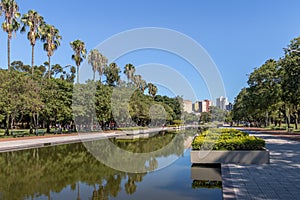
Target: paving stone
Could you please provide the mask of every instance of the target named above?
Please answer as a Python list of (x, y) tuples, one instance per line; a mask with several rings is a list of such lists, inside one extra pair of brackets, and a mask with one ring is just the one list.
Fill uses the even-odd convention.
[[(232, 199), (238, 199), (236, 200), (244, 199), (261, 200), (294, 199), (300, 199), (300, 147), (300, 143), (276, 136), (264, 134), (257, 134), (257, 136), (263, 137), (266, 141), (266, 145), (270, 152), (270, 165), (244, 165), (228, 164), (222, 165), (223, 191), (223, 200)], [(230, 198), (227, 198), (224, 191), (231, 191)]]

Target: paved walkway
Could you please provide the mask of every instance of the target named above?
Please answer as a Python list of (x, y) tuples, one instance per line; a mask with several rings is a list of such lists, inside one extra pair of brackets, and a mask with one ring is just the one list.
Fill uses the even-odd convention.
[(38, 137), (24, 138), (15, 140), (1, 141), (0, 142), (0, 152), (11, 151), (27, 149), (39, 147), (49, 146), (62, 144), (73, 143), (98, 139), (102, 139), (106, 138), (115, 137), (119, 135), (121, 135), (114, 132), (110, 132), (112, 133), (88, 133), (74, 134), (66, 136), (48, 137), (42, 137), (44, 136)]
[(274, 135), (254, 133), (254, 135), (264, 138), (266, 141), (266, 146), (270, 151), (270, 164), (260, 165), (247, 165), (225, 164), (222, 165), (223, 195), (223, 199), (228, 200), (240, 199), (247, 200), (263, 200), (267, 199), (274, 200), (280, 199), (285, 200), (300, 200), (300, 141), (293, 141), (286, 138)]
[(12, 138), (0, 140), (0, 153), (2, 152), (19, 150), (49, 146), (57, 145), (62, 144), (74, 143), (86, 141), (116, 137), (127, 137), (125, 138), (141, 137), (148, 134), (148, 133), (157, 132), (164, 130), (173, 130), (173, 127), (163, 128), (159, 127), (157, 128), (152, 128), (140, 130), (130, 131), (122, 131), (91, 133), (82, 133), (66, 135), (41, 136), (38, 137), (34, 136), (32, 137)]

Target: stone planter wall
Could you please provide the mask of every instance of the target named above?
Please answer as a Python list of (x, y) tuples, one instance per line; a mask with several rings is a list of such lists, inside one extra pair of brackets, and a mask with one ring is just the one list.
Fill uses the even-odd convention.
[(254, 150), (232, 151), (210, 151), (192, 150), (190, 155), (192, 164), (193, 163), (205, 164), (210, 163), (219, 163), (226, 164), (230, 163), (241, 164), (269, 164), (269, 151), (267, 150)]

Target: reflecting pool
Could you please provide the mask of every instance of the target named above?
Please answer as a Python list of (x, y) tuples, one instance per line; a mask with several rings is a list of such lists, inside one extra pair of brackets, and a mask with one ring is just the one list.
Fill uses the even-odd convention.
[[(148, 138), (132, 139), (124, 139), (116, 138), (105, 141), (93, 141), (89, 142), (47, 147), (20, 151), (0, 153), (0, 199), (18, 200), (21, 199), (88, 199), (94, 200), (117, 199), (212, 199), (222, 199), (221, 179), (217, 178), (212, 178), (213, 180), (196, 180), (199, 179), (211, 179), (207, 175), (210, 170), (213, 177), (219, 177), (219, 168), (211, 169), (206, 166), (199, 166), (191, 165), (189, 155), (190, 151), (186, 142), (191, 135), (187, 130), (181, 133), (170, 132), (158, 133)], [(125, 157), (121, 160), (112, 162), (118, 167), (110, 167), (103, 163), (97, 156), (106, 155), (111, 155), (111, 149), (105, 146), (108, 141), (123, 150), (135, 153), (147, 153), (148, 157), (146, 156), (139, 160), (139, 163), (131, 163), (133, 168), (137, 170), (142, 169), (146, 172), (140, 173), (136, 173), (116, 170), (121, 164), (127, 165), (135, 160)], [(168, 145), (170, 146), (167, 151), (161, 152), (159, 150)], [(92, 152), (95, 149), (103, 153), (96, 155)], [(173, 160), (167, 165), (161, 165), (167, 160)], [(152, 154), (148, 154), (150, 152), (157, 152)], [(113, 159), (109, 156), (108, 160)], [(172, 143), (176, 145), (169, 145)]]

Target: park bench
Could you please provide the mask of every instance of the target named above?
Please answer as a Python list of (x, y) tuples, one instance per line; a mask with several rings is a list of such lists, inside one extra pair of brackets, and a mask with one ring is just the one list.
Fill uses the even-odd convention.
[(14, 138), (20, 137), (29, 136), (28, 134), (23, 131), (12, 131), (11, 134)]
[(35, 133), (36, 136), (42, 135), (43, 137), (45, 135), (45, 131), (43, 130), (36, 130)]
[(54, 134), (62, 134), (62, 129), (55, 129), (54, 132)]

